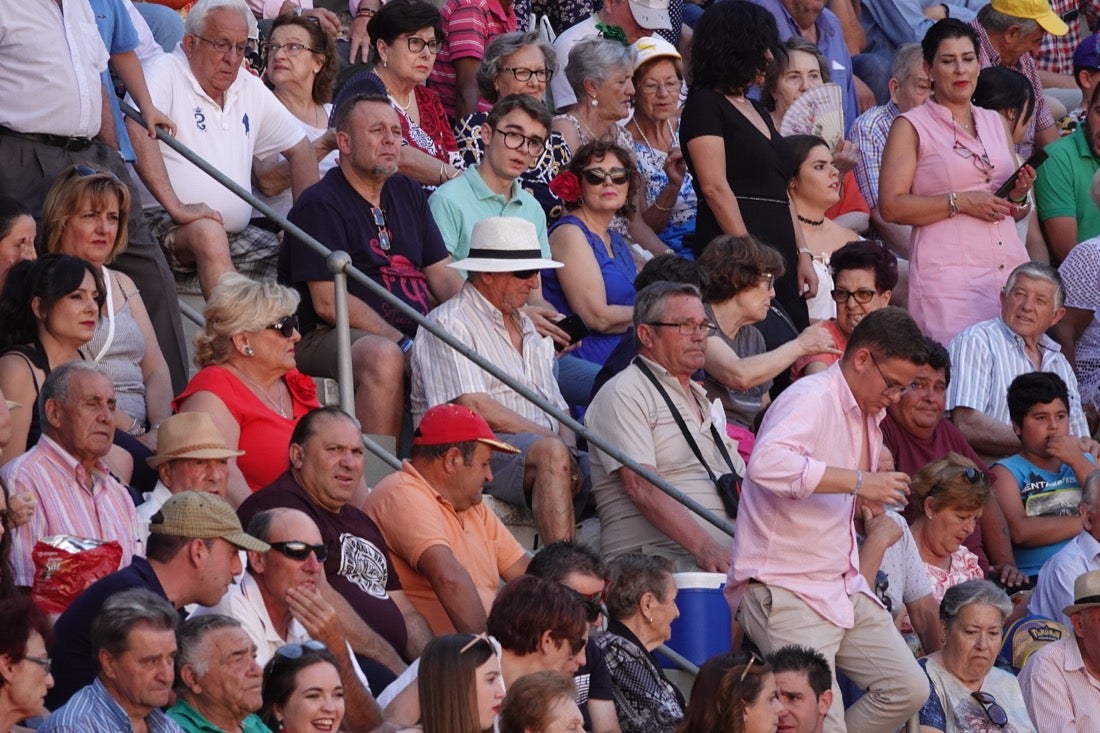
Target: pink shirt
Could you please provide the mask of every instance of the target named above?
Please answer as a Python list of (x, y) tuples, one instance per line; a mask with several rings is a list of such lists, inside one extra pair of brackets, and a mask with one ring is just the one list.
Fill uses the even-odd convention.
[(771, 405), (760, 428), (744, 481), (726, 593), (732, 609), (738, 606), (750, 579), (793, 592), (826, 620), (842, 628), (854, 627), (854, 611), (850, 596), (860, 592), (875, 597), (859, 572), (857, 539), (853, 523), (855, 498), (848, 494), (814, 494), (827, 467), (857, 469), (860, 456), (860, 436), (867, 434), (869, 466), (876, 466), (883, 442), (879, 424), (886, 412), (865, 416), (856, 401), (837, 363), (820, 373), (797, 380)]

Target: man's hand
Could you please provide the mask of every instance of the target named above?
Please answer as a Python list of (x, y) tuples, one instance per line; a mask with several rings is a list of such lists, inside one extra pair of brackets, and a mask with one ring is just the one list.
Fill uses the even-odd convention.
[(1056, 457), (1064, 463), (1070, 463), (1081, 458), (1084, 452), (1079, 440), (1077, 437), (1066, 434), (1058, 434), (1050, 436), (1047, 440), (1047, 450), (1052, 456)]
[(142, 110), (143, 119), (150, 138), (156, 139), (157, 127), (164, 129), (167, 134), (175, 136), (176, 131), (176, 127), (174, 122), (165, 114), (155, 107), (152, 107), (148, 110)]
[(336, 14), (329, 10), (324, 8), (313, 8), (309, 9), (304, 9), (301, 14), (304, 17), (310, 17), (315, 18), (320, 27), (325, 34), (333, 38), (339, 34), (340, 28), (340, 23), (339, 18)]
[(817, 275), (813, 267), (812, 258), (800, 254), (798, 258), (797, 276), (797, 280), (799, 291), (805, 299), (810, 299), (816, 296), (819, 284)]
[(720, 544), (707, 536), (702, 545), (693, 555), (696, 563), (703, 572), (712, 572), (727, 573), (731, 564), (731, 548)]
[(371, 46), (370, 38), (367, 32), (367, 26), (369, 21), (369, 17), (356, 15), (352, 20), (348, 33), (350, 46), (349, 53), (349, 63), (354, 65), (356, 62), (357, 55), (361, 56), (361, 63), (367, 63), (369, 53)]
[(907, 474), (899, 472), (865, 472), (863, 484), (859, 495), (867, 502), (880, 502), (884, 504), (898, 507), (907, 505), (910, 492), (910, 478)]
[(8, 501), (8, 514), (10, 525), (7, 529), (11, 529), (20, 526), (29, 522), (33, 515), (37, 504), (36, 496), (31, 491), (15, 493), (11, 495)]
[(177, 208), (169, 212), (173, 220), (177, 225), (182, 226), (204, 218), (212, 219), (220, 224), (224, 225), (223, 218), (219, 212), (203, 203), (195, 203), (191, 204), (182, 204)]
[(841, 138), (834, 152), (834, 166), (837, 168), (839, 177), (842, 178), (856, 167), (859, 161), (861, 153), (858, 147), (853, 143)]
[(1082, 452), (1090, 455), (1094, 458), (1100, 458), (1100, 443), (1091, 438), (1083, 437), (1077, 438), (1079, 447)]
[(286, 599), (293, 617), (300, 622), (311, 638), (321, 641), (331, 649), (344, 643), (344, 638), (337, 614), (334, 608), (318, 591), (304, 587), (293, 587), (288, 589)]
[(551, 308), (533, 305), (526, 305), (521, 309), (531, 320), (537, 331), (544, 336), (548, 336), (556, 343), (564, 347), (570, 344), (569, 334), (557, 326), (556, 322), (561, 319), (561, 315)]

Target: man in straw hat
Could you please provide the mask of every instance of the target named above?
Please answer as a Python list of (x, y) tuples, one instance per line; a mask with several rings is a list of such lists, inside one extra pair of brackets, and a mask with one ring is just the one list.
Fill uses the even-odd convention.
[[(498, 440), (482, 416), (461, 405), (447, 404), (434, 406), (423, 417), (414, 435), (410, 459), (375, 487), (362, 508), (381, 529), (405, 593), (429, 623), (434, 634), (485, 632), (486, 618), (500, 584), (524, 573), (531, 558), (492, 510), (482, 503), (482, 487), (493, 478), (490, 462), (494, 453), (519, 454), (519, 449)], [(416, 522), (406, 521), (409, 516), (418, 517)]]
[(91, 638), (91, 624), (107, 599), (116, 592), (136, 587), (145, 588), (166, 599), (177, 609), (195, 603), (212, 606), (224, 595), (233, 578), (242, 572), (238, 549), (266, 552), (269, 546), (244, 532), (233, 508), (222, 499), (212, 494), (195, 491), (185, 491), (171, 497), (151, 519), (145, 558), (136, 555), (130, 565), (99, 580), (79, 595), (56, 622), (54, 644), (50, 647), (55, 683), (47, 698), (47, 707), (54, 709), (96, 676)]
[(1100, 570), (1093, 570), (1077, 576), (1074, 589), (1074, 603), (1064, 608), (1063, 613), (1070, 618), (1074, 634), (1049, 644), (1035, 652), (1024, 666), (1018, 677), (1028, 710), (1040, 733), (1051, 731), (1100, 731)]
[[(587, 457), (576, 453), (574, 433), (507, 384), (483, 370), (424, 329), (419, 330), (411, 353), (413, 421), (418, 424), (431, 406), (454, 402), (480, 414), (500, 439), (520, 449), (520, 454), (494, 453), (490, 464), (494, 478), (486, 484), (490, 494), (506, 502), (530, 508), (543, 543), (575, 538), (575, 503), (582, 507), (587, 498)], [(545, 268), (559, 268), (562, 264), (542, 256), (533, 223), (513, 217), (489, 217), (473, 226), (469, 255), (450, 266), (467, 271), (469, 279), (457, 295), (431, 312), (427, 319), (499, 367), (512, 378), (563, 411), (567, 406), (555, 379), (555, 352), (550, 340), (541, 336), (522, 309), (531, 291), (539, 286), (539, 272)]]
[(159, 480), (153, 491), (144, 495), (145, 500), (137, 509), (139, 540), (143, 542), (149, 537), (149, 521), (172, 495), (185, 491), (198, 491), (213, 494), (225, 500), (227, 489), (229, 459), (244, 455), (243, 451), (231, 449), (209, 415), (204, 412), (186, 412), (171, 416), (160, 425), (157, 453), (145, 459), (149, 466), (158, 472)]

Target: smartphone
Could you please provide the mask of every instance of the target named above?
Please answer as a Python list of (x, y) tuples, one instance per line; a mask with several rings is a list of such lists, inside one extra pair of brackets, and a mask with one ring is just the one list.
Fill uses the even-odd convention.
[(1048, 158), (1048, 154), (1042, 149), (1036, 149), (1028, 159), (1017, 169), (1010, 176), (995, 192), (995, 196), (1002, 198), (1007, 199), (1011, 191), (1015, 186), (1015, 182), (1024, 166), (1030, 166), (1035, 170)]
[[(555, 325), (560, 328), (568, 334), (570, 339), (570, 346), (591, 333), (591, 330), (584, 323), (579, 314), (574, 313), (556, 322)], [(555, 349), (560, 352), (564, 347), (559, 342), (554, 342)]]

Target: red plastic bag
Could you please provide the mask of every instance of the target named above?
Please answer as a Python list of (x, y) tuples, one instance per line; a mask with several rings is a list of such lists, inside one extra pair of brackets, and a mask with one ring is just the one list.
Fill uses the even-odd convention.
[(98, 579), (118, 570), (123, 552), (118, 541), (101, 541), (62, 535), (44, 538), (36, 543), (32, 551), (32, 557), (35, 567), (32, 595), (34, 601), (47, 613), (60, 614), (84, 590)]

